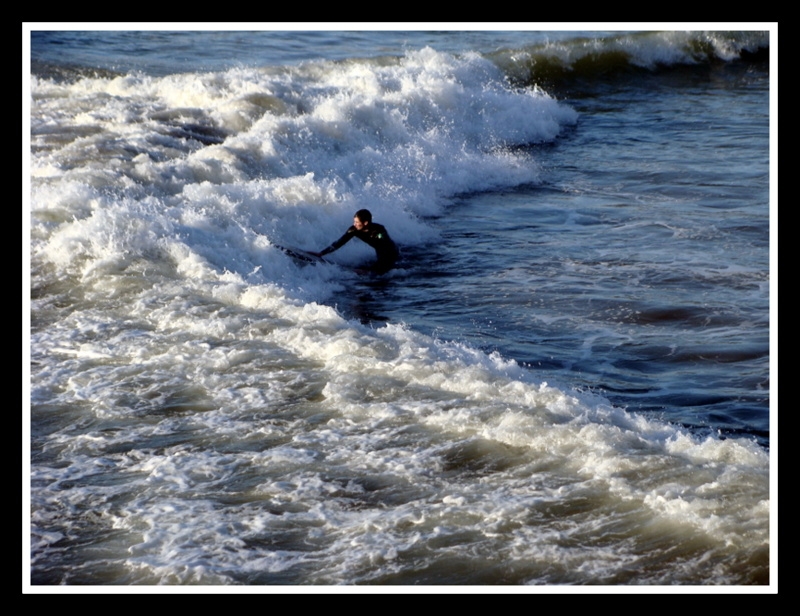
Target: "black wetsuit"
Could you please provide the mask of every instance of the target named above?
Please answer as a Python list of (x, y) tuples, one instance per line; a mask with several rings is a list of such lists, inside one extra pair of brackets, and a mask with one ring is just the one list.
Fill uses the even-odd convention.
[(321, 252), (320, 255), (324, 255), (339, 249), (351, 239), (357, 237), (375, 249), (377, 256), (377, 262), (369, 269), (376, 273), (385, 273), (394, 266), (399, 257), (399, 251), (396, 245), (390, 237), (384, 226), (371, 221), (365, 228), (359, 231), (353, 225), (346, 231), (343, 236)]

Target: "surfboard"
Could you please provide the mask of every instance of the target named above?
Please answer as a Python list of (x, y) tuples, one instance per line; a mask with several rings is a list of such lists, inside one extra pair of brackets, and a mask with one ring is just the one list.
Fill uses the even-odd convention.
[(317, 256), (305, 250), (295, 247), (276, 244), (272, 244), (277, 248), (284, 252), (284, 253), (298, 261), (305, 263), (310, 263), (314, 264), (319, 263), (328, 263), (325, 259)]

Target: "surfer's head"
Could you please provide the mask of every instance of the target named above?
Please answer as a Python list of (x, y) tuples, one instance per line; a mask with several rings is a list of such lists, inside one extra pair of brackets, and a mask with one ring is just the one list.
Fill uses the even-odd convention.
[(372, 220), (372, 216), (370, 211), (366, 209), (361, 209), (355, 213), (354, 218), (354, 225), (358, 231), (367, 226)]

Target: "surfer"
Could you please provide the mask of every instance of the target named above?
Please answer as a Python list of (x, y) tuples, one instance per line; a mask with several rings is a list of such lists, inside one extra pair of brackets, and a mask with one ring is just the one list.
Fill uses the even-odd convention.
[(396, 245), (390, 237), (385, 227), (377, 223), (372, 222), (372, 215), (369, 210), (361, 209), (354, 215), (353, 224), (339, 239), (320, 252), (310, 252), (315, 256), (320, 257), (339, 249), (351, 239), (357, 237), (372, 247), (376, 251), (377, 261), (368, 269), (371, 273), (382, 274), (393, 268), (399, 257), (399, 251)]

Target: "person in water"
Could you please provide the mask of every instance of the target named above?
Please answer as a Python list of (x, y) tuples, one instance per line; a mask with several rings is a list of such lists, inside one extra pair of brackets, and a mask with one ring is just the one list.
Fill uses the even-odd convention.
[(355, 236), (372, 247), (376, 252), (377, 260), (368, 270), (376, 274), (382, 274), (393, 268), (399, 257), (399, 250), (384, 226), (372, 221), (372, 215), (369, 210), (361, 209), (354, 216), (353, 225), (336, 241), (320, 252), (311, 252), (316, 256), (320, 257), (339, 249)]

